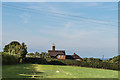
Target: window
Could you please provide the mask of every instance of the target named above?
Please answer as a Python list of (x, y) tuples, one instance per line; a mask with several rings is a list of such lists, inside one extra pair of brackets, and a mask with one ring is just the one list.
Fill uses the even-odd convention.
[(60, 55), (58, 55), (58, 58), (60, 58)]
[(61, 58), (63, 58), (63, 55), (61, 55)]

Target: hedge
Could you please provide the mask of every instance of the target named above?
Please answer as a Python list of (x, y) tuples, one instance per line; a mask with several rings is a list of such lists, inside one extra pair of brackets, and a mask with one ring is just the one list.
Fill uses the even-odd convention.
[(28, 57), (23, 59), (23, 63), (34, 63), (43, 64), (47, 64), (47, 63), (46, 59), (40, 58), (34, 58)]
[(19, 58), (17, 56), (6, 54), (2, 54), (2, 62), (3, 66), (5, 64), (18, 64), (19, 62)]
[(96, 61), (97, 62), (93, 61), (89, 62), (85, 61), (79, 62), (81, 61), (72, 60), (68, 59), (62, 60), (64, 59), (47, 59), (45, 60), (49, 63), (47, 64), (58, 65), (69, 65), (76, 66), (87, 67), (98, 68), (109, 69), (116, 70), (120, 70), (120, 63), (110, 63), (108, 62)]

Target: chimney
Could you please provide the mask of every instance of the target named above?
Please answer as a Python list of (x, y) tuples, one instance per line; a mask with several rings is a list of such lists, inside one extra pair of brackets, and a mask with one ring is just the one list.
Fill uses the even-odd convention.
[(75, 53), (72, 55), (77, 55)]
[(55, 50), (55, 44), (53, 44), (52, 49), (54, 52)]

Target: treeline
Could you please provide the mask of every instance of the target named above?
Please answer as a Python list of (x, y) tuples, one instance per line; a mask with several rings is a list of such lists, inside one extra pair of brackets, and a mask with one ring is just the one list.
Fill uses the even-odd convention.
[(39, 58), (51, 58), (51, 57), (48, 53), (44, 52), (38, 53), (40, 52), (37, 52), (33, 53), (27, 53), (26, 57)]
[(72, 60), (68, 59), (63, 60), (61, 59), (55, 59), (51, 58), (49, 54), (45, 52), (40, 52), (42, 53), (37, 52), (33, 53), (27, 53), (27, 45), (26, 47), (25, 43), (21, 43), (21, 45), (19, 42), (15, 41), (11, 42), (10, 44), (6, 45), (5, 46), (3, 52), (0, 53), (2, 56), (2, 64), (12, 64), (27, 63), (31, 63), (44, 64), (59, 65), (67, 65), (76, 66), (87, 67), (98, 68), (109, 69), (116, 70), (120, 70), (120, 55), (117, 56), (109, 59), (110, 60), (103, 60), (95, 58), (83, 58), (83, 61), (79, 62), (81, 61)]
[(90, 67), (97, 68), (110, 69), (116, 70), (120, 70), (120, 62), (119, 64), (120, 59), (120, 55), (116, 56), (107, 60), (104, 60), (92, 58), (83, 58), (83, 60), (81, 64), (81, 66)]

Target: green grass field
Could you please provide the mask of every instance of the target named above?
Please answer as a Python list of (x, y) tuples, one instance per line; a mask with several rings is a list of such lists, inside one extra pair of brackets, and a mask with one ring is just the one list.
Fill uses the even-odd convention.
[(3, 78), (118, 78), (118, 71), (110, 70), (100, 69), (92, 68), (80, 67), (72, 66), (68, 66), (52, 65), (48, 65), (32, 64), (19, 64), (15, 65), (4, 65), (2, 71), (3, 69), (3, 74), (2, 72)]

